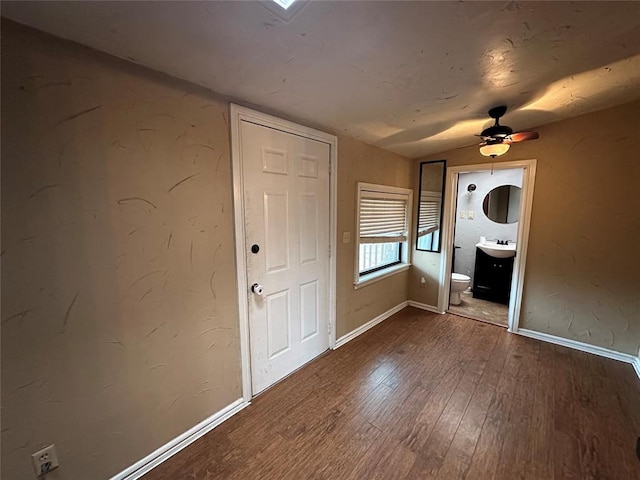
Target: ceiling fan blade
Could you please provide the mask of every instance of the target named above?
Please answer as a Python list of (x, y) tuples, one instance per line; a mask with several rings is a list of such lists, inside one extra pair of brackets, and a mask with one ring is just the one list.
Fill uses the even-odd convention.
[(538, 132), (534, 131), (525, 131), (521, 132), (516, 132), (506, 137), (504, 143), (510, 143), (508, 144), (516, 143), (528, 140), (532, 140), (540, 138)]

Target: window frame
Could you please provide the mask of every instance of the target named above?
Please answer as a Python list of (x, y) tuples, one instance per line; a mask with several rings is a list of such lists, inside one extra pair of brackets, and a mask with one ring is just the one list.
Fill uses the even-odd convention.
[[(407, 188), (392, 186), (358, 182), (356, 192), (355, 227), (355, 238), (354, 245), (355, 249), (354, 270), (354, 288), (357, 289), (409, 269), (410, 263), (411, 248), (409, 248), (409, 243), (411, 239), (412, 225), (413, 190)], [(360, 274), (359, 269), (360, 245), (361, 245), (360, 230), (360, 215), (361, 201), (364, 193), (366, 198), (367, 191), (376, 194), (389, 194), (395, 196), (402, 196), (406, 204), (405, 235), (405, 239), (399, 242), (400, 252), (400, 262), (380, 267), (370, 271)]]

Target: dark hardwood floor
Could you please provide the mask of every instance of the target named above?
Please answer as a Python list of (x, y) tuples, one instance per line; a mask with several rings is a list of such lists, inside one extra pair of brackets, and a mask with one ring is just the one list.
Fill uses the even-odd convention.
[(337, 350), (324, 355), (256, 398), (247, 408), (146, 475), (144, 480), (191, 479), (499, 479), (606, 479), (627, 480), (640, 479), (640, 463), (635, 453), (636, 438), (640, 435), (640, 381), (630, 365), (507, 333), (506, 329), (451, 315), (436, 315), (409, 307)]

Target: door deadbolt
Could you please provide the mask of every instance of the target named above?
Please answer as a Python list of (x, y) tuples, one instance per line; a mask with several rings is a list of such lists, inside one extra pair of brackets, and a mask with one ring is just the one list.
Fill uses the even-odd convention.
[(255, 244), (251, 246), (251, 251), (253, 254), (257, 254), (259, 252), (260, 248), (257, 244)]

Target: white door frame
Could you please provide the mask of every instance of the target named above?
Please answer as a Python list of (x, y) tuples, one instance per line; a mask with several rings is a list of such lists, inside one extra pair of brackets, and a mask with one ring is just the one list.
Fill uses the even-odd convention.
[(245, 402), (249, 402), (252, 397), (250, 358), (248, 300), (249, 286), (246, 271), (245, 217), (241, 146), (241, 122), (244, 121), (329, 144), (330, 150), (330, 207), (329, 216), (330, 220), (329, 245), (330, 250), (329, 283), (329, 345), (332, 350), (335, 346), (336, 286), (336, 243), (337, 219), (337, 137), (326, 133), (231, 103), (230, 108), (231, 148), (233, 183), (233, 194), (236, 268), (237, 280), (242, 379), (242, 394)]
[(519, 168), (523, 168), (522, 190), (519, 221), (517, 237), (517, 252), (515, 257), (508, 314), (508, 332), (517, 332), (519, 323), (526, 261), (531, 217), (536, 168), (537, 161), (534, 159), (447, 167), (443, 233), (440, 272), (440, 290), (438, 298), (438, 310), (444, 313), (448, 308), (452, 267), (451, 261), (453, 246), (456, 209), (455, 209), (458, 192), (458, 178), (461, 173)]

